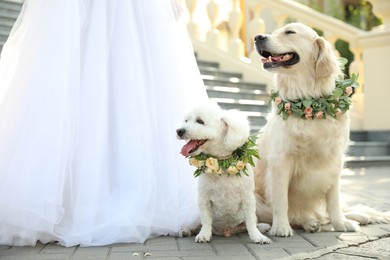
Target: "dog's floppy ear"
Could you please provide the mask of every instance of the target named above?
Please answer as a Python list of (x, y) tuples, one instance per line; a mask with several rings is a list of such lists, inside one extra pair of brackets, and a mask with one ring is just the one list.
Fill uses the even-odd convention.
[(315, 48), (317, 48), (318, 52), (315, 63), (315, 68), (316, 78), (319, 78), (328, 77), (332, 75), (337, 75), (340, 73), (340, 69), (335, 55), (331, 46), (329, 42), (328, 42), (322, 37), (318, 37), (315, 41)]
[(249, 137), (250, 132), (250, 128), (249, 123), (246, 116), (240, 112), (236, 110), (227, 110), (223, 112), (222, 117), (222, 121), (226, 124), (227, 130), (226, 135), (224, 139), (224, 147), (228, 150), (233, 151), (243, 145)]

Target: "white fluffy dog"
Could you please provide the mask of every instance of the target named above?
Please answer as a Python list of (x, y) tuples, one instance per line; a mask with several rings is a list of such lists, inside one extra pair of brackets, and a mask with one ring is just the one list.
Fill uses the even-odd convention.
[[(243, 232), (247, 230), (252, 241), (256, 243), (270, 243), (269, 239), (262, 234), (257, 227), (256, 206), (254, 191), (254, 181), (252, 169), (241, 162), (236, 163), (233, 158), (229, 168), (224, 168), (222, 160), (230, 160), (235, 151), (246, 143), (249, 137), (249, 125), (245, 116), (234, 110), (221, 110), (219, 106), (214, 103), (209, 103), (195, 107), (185, 115), (184, 120), (177, 129), (177, 138), (189, 141), (183, 147), (181, 153), (187, 157), (191, 157), (190, 164), (199, 167), (195, 175), (199, 175), (198, 188), (198, 199), (202, 227), (195, 239), (196, 242), (209, 242), (213, 234), (229, 236), (236, 233)], [(240, 169), (247, 170), (247, 175), (243, 173)], [(240, 173), (241, 176), (234, 176)]]
[[(330, 97), (335, 88), (335, 81), (341, 74), (338, 62), (329, 43), (310, 28), (302, 24), (294, 23), (285, 26), (271, 34), (258, 35), (255, 39), (255, 48), (262, 58), (264, 68), (276, 74), (274, 95), (273, 111), (259, 137), (260, 156), (262, 160), (256, 163), (255, 173), (256, 193), (258, 197), (258, 215), (261, 221), (273, 223), (269, 234), (279, 236), (290, 236), (294, 233), (290, 225), (302, 227), (308, 232), (314, 232), (319, 231), (322, 223), (330, 221), (335, 231), (355, 231), (358, 227), (356, 222), (346, 219), (341, 210), (339, 195), (339, 180), (344, 161), (344, 156), (349, 140), (349, 117), (348, 112), (340, 111), (333, 105), (328, 105), (334, 113), (328, 114), (326, 109), (321, 112), (320, 106), (328, 106), (319, 99)], [(305, 106), (301, 109), (296, 108), (303, 103)]]

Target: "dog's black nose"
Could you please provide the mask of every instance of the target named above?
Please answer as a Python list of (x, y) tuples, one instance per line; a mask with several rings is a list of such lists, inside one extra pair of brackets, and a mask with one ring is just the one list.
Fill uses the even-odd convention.
[(266, 40), (268, 38), (264, 35), (260, 35), (262, 34), (255, 36), (254, 40), (255, 42), (262, 41)]
[(186, 130), (183, 128), (179, 129), (176, 130), (178, 136), (181, 137), (185, 134)]

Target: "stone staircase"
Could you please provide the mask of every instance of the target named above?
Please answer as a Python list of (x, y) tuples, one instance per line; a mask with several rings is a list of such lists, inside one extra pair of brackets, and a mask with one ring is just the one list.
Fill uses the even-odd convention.
[(352, 131), (350, 136), (351, 142), (349, 148), (347, 159), (347, 165), (356, 167), (363, 166), (367, 166), (374, 165), (379, 166), (386, 165), (390, 165), (390, 130), (386, 131)]
[[(217, 62), (209, 62), (198, 60), (198, 65), (209, 97), (217, 102), (223, 109), (238, 109), (242, 111), (247, 115), (251, 124), (252, 134), (257, 132), (266, 124), (266, 117), (269, 110), (268, 101), (268, 96), (266, 92), (266, 86), (262, 84), (246, 82), (242, 79), (242, 75), (238, 73), (222, 71)], [(374, 165), (390, 165), (390, 130), (388, 131), (377, 132), (351, 131), (351, 141), (346, 164), (349, 167), (358, 167)], [(0, 52), (21, 9), (21, 3), (8, 0), (0, 0)]]
[(12, 27), (16, 20), (21, 10), (21, 7), (23, 5), (19, 2), (0, 0), (0, 53), (2, 50), (2, 48), (7, 39)]

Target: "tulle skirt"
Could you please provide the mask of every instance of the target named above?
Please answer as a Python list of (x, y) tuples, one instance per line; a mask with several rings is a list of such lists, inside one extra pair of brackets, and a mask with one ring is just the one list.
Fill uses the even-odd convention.
[(170, 0), (27, 0), (1, 54), (0, 69), (0, 244), (15, 245), (34, 245), (37, 241), (46, 242), (57, 241), (64, 246), (83, 245), (102, 245), (120, 242), (142, 242), (151, 237), (162, 235), (180, 235), (180, 229), (193, 223), (198, 216), (196, 181), (192, 176), (193, 170), (179, 153), (182, 143), (175, 136), (175, 126), (182, 118), (183, 110), (207, 98), (184, 24), (176, 18)]

